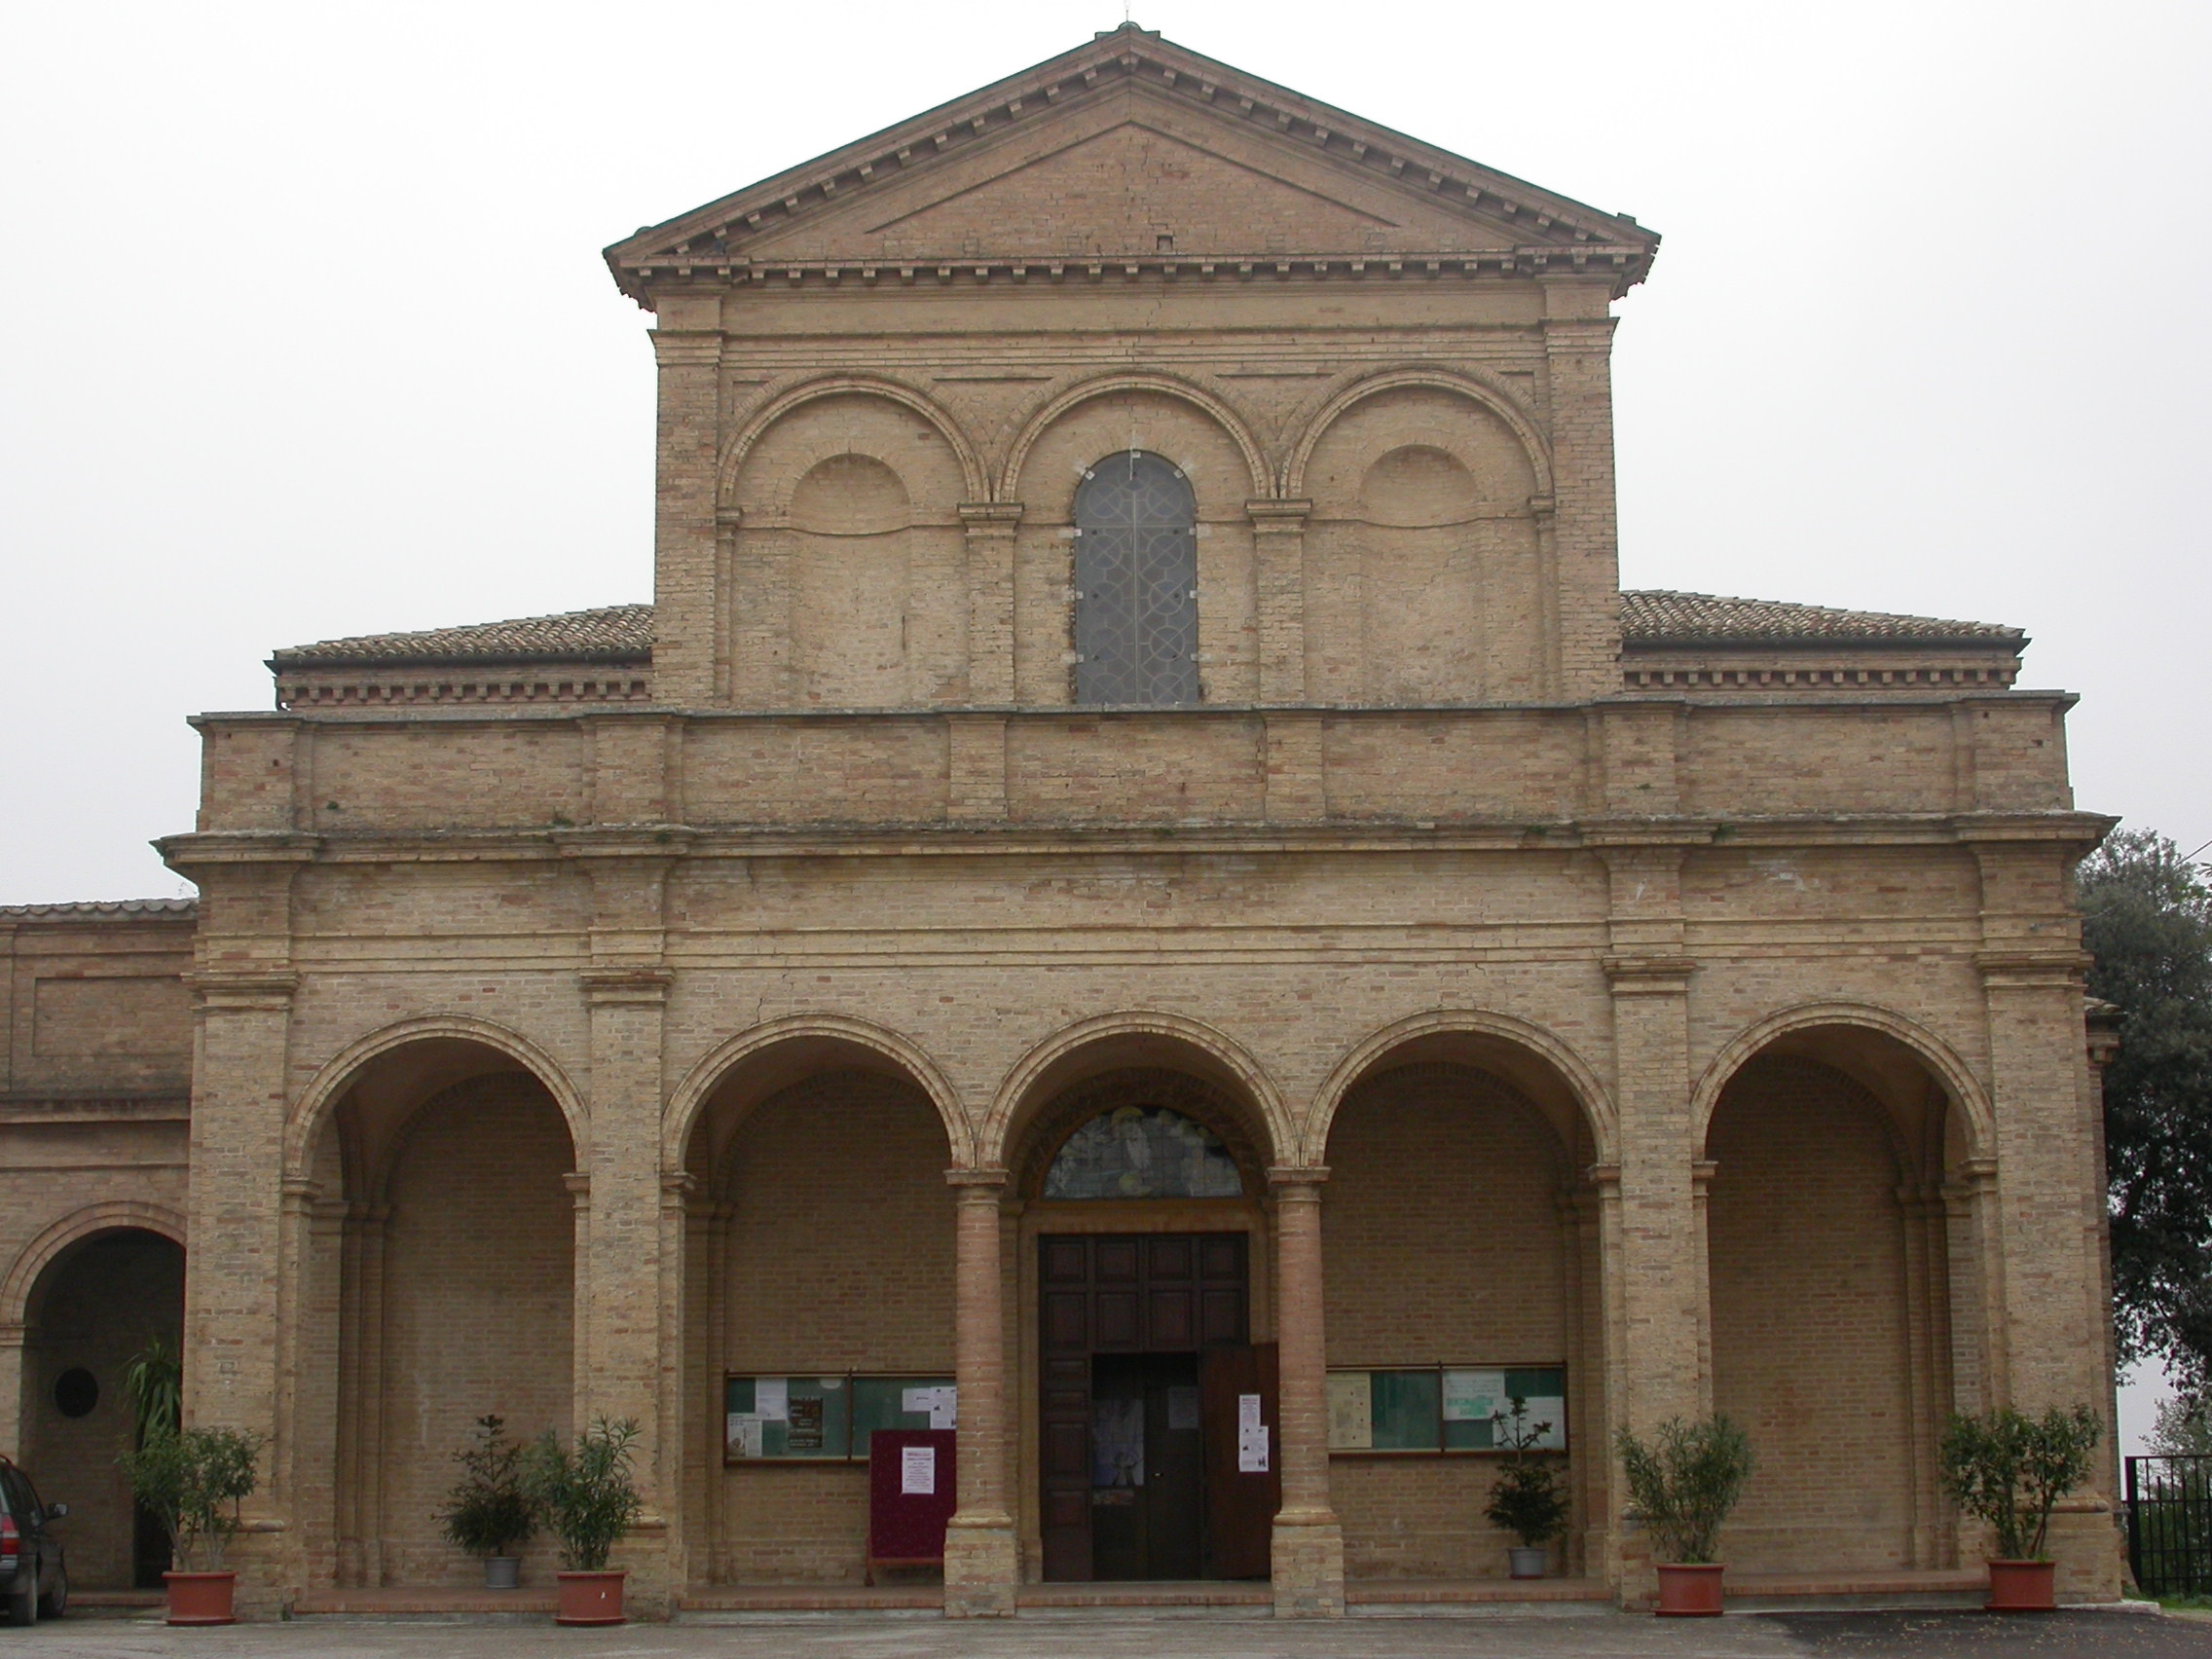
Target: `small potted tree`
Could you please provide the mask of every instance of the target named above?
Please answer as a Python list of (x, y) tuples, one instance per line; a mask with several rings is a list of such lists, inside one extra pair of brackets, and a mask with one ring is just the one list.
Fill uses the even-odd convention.
[(1491, 1523), (1520, 1540), (1508, 1548), (1509, 1575), (1516, 1580), (1543, 1578), (1547, 1567), (1546, 1542), (1563, 1530), (1568, 1504), (1560, 1487), (1558, 1466), (1534, 1453), (1554, 1426), (1548, 1421), (1529, 1422), (1526, 1398), (1513, 1397), (1508, 1410), (1492, 1413), (1493, 1440), (1509, 1454), (1484, 1511)]
[(520, 1468), (525, 1448), (505, 1437), (503, 1419), (497, 1413), (478, 1419), (474, 1442), (454, 1455), (464, 1470), (438, 1515), (445, 1536), (468, 1554), (483, 1558), (486, 1589), (508, 1590), (519, 1586), (518, 1548), (535, 1532), (535, 1517), (532, 1501), (523, 1489)]
[(1653, 1537), (1659, 1585), (1657, 1614), (1664, 1616), (1716, 1616), (1723, 1610), (1722, 1565), (1714, 1561), (1719, 1529), (1740, 1498), (1754, 1463), (1747, 1433), (1722, 1414), (1690, 1423), (1676, 1418), (1660, 1424), (1648, 1445), (1624, 1427), (1617, 1442), (1633, 1511)]
[(1961, 1508), (1991, 1526), (1996, 1553), (1989, 1559), (1990, 1611), (2047, 1611), (2055, 1607), (2054, 1564), (2045, 1554), (2049, 1517), (2057, 1501), (2086, 1479), (2101, 1424), (2087, 1404), (2068, 1409), (2053, 1407), (2038, 1419), (2009, 1408), (1950, 1418), (1938, 1451), (1944, 1490)]
[(172, 1625), (218, 1625), (233, 1623), (236, 1573), (222, 1566), (230, 1538), (240, 1529), (240, 1505), (257, 1485), (256, 1464), (264, 1438), (233, 1428), (177, 1428), (164, 1424), (120, 1459), (135, 1496), (161, 1521), (170, 1539), (173, 1567), (164, 1574), (167, 1600), (167, 1622)]
[(523, 1460), (523, 1487), (560, 1543), (567, 1568), (559, 1571), (557, 1623), (564, 1625), (608, 1625), (623, 1623), (624, 1570), (607, 1568), (610, 1549), (626, 1534), (642, 1510), (642, 1499), (632, 1481), (633, 1445), (640, 1431), (635, 1419), (610, 1420), (599, 1415), (570, 1447), (550, 1430), (530, 1448)]

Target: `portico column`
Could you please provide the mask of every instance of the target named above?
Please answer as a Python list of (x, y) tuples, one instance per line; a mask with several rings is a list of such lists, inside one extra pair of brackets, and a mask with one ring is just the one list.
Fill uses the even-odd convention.
[(1276, 1616), (1340, 1616), (1345, 1608), (1343, 1539), (1330, 1500), (1326, 1397), (1326, 1360), (1320, 1187), (1329, 1173), (1323, 1167), (1271, 1169), (1269, 1176), (1275, 1208), (1276, 1323), (1278, 1357), (1278, 1449), (1282, 1496), (1272, 1532), (1271, 1562)]
[(955, 1287), (955, 1371), (958, 1393), (957, 1509), (947, 1528), (944, 1569), (944, 1610), (947, 1617), (1011, 1616), (1014, 1611), (1019, 1573), (1018, 1551), (1009, 1496), (1008, 1452), (1011, 1440), (1007, 1386), (1000, 1200), (1007, 1176), (1004, 1170), (954, 1169), (946, 1173), (956, 1193)]

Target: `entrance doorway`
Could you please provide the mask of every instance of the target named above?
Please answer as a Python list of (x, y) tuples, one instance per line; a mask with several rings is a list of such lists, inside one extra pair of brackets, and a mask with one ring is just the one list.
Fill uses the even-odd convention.
[(1268, 1536), (1280, 1490), (1272, 1454), (1275, 1418), (1273, 1348), (1250, 1345), (1246, 1236), (1241, 1234), (1043, 1235), (1040, 1245), (1042, 1512), (1045, 1578), (1062, 1581), (1258, 1577), (1268, 1571)]

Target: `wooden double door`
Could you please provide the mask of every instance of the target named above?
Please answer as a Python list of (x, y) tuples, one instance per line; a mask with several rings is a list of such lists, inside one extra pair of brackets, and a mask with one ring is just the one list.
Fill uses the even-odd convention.
[(1278, 1502), (1274, 1346), (1249, 1343), (1248, 1240), (1243, 1234), (1049, 1235), (1040, 1238), (1042, 1521), (1045, 1576), (1048, 1580), (1235, 1578), (1267, 1575), (1271, 1523)]

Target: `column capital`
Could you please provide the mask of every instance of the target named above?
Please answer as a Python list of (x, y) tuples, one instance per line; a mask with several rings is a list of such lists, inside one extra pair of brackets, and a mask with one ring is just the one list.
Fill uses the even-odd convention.
[(2062, 988), (2080, 985), (2094, 958), (2080, 950), (2066, 951), (2008, 950), (1998, 949), (1975, 952), (1974, 961), (1986, 988)]
[(1674, 995), (1682, 993), (1697, 969), (1696, 963), (1683, 955), (1663, 954), (1659, 955), (1608, 955), (1602, 959), (1602, 966), (1614, 995)]
[(1245, 511), (1257, 533), (1301, 533), (1314, 505), (1310, 499), (1253, 498), (1245, 501)]
[(1024, 503), (1017, 501), (977, 501), (958, 503), (956, 509), (969, 535), (1013, 535), (1024, 511)]
[(675, 975), (667, 968), (641, 965), (588, 968), (579, 973), (578, 979), (590, 1003), (595, 1006), (625, 1005), (664, 1005)]
[(1279, 1198), (1295, 1199), (1304, 1198), (1318, 1199), (1318, 1188), (1329, 1179), (1331, 1171), (1327, 1166), (1270, 1166), (1265, 1173), (1270, 1189)]
[(955, 1188), (964, 1199), (972, 1193), (981, 1197), (996, 1198), (1010, 1182), (1010, 1171), (1003, 1168), (976, 1168), (954, 1167), (945, 1170), (944, 1176), (948, 1184)]
[(198, 1006), (204, 1010), (288, 1012), (301, 977), (290, 971), (216, 971), (188, 974), (184, 979)]

